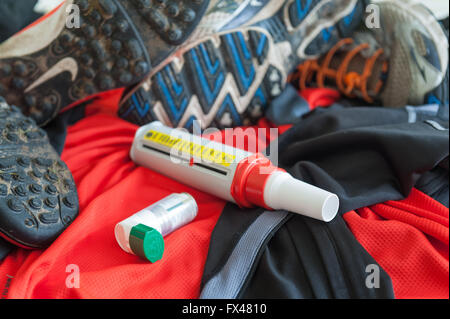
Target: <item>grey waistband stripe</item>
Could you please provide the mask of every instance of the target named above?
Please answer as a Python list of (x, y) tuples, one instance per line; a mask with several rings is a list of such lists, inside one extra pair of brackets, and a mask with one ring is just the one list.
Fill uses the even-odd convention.
[(250, 271), (258, 253), (266, 239), (271, 233), (287, 216), (288, 212), (279, 212), (269, 211), (262, 214), (254, 221), (243, 235), (234, 249), (222, 270), (208, 281), (201, 292), (200, 299), (236, 299)]

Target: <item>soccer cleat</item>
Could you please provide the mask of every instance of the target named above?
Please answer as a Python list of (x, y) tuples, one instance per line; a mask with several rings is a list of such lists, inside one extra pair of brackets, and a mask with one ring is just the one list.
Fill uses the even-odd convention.
[(202, 128), (213, 127), (223, 128), (251, 124), (263, 116), (266, 104), (283, 92), (289, 73), (302, 61), (317, 57), (331, 48), (340, 38), (349, 36), (354, 29), (359, 26), (365, 7), (365, 1), (347, 0), (326, 1), (314, 0), (293, 0), (225, 1), (211, 1), (210, 7), (190, 39), (171, 56), (151, 72), (148, 78), (139, 85), (128, 90), (121, 101), (119, 116), (135, 124), (142, 125), (157, 120), (174, 127), (184, 127), (192, 130), (194, 123), (200, 124)]
[(169, 56), (174, 50), (190, 36), (206, 10), (209, 0), (191, 0), (187, 1), (169, 0), (67, 0), (51, 13), (23, 31), (0, 44), (0, 94), (4, 96), (9, 103), (20, 105), (25, 115), (29, 115), (40, 125), (44, 125), (56, 116), (59, 112), (105, 91), (138, 83), (156, 66)]
[(61, 160), (50, 144), (45, 131), (39, 128), (32, 119), (24, 116), (17, 107), (8, 105), (4, 99), (0, 97), (0, 236), (15, 245), (31, 249), (38, 249), (47, 247), (71, 224), (78, 214), (78, 200), (76, 188), (71, 174), (66, 165)]
[(371, 29), (365, 28), (357, 32), (352, 39), (348, 38), (340, 41), (322, 58), (305, 62), (298, 67), (298, 71), (291, 79), (298, 81), (300, 89), (313, 86), (323, 87), (330, 86), (335, 87), (349, 98), (360, 98), (371, 104), (379, 104), (388, 107), (403, 107), (407, 105), (420, 105), (434, 103), (448, 103), (448, 39), (440, 25), (429, 10), (412, 0), (405, 1), (379, 0), (372, 2), (379, 7), (380, 21), (380, 27)]

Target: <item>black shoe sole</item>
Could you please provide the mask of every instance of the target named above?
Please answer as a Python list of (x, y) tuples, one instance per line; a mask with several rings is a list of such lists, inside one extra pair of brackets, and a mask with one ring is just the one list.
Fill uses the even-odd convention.
[(149, 56), (153, 66), (157, 66), (186, 41), (195, 29), (204, 15), (208, 7), (210, 0), (119, 0), (132, 20), (144, 42), (148, 50)]
[(73, 4), (79, 8), (80, 16), (80, 28), (65, 26), (57, 38), (46, 47), (30, 55), (0, 59), (0, 92), (10, 104), (20, 105), (24, 114), (31, 117), (41, 126), (45, 125), (61, 111), (82, 101), (93, 97), (102, 92), (135, 84), (145, 78), (156, 64), (168, 57), (190, 34), (205, 11), (208, 1), (204, 0), (191, 1), (191, 5), (175, 6), (179, 2), (174, 0), (169, 1), (151, 0), (142, 1), (132, 0), (74, 0)]
[(32, 119), (23, 115), (17, 107), (10, 106), (0, 96), (0, 236), (12, 243), (21, 247), (33, 249), (45, 248), (53, 242), (74, 220), (78, 214), (78, 199), (75, 184), (72, 176), (66, 165), (59, 157), (50, 144), (46, 133), (36, 125)]

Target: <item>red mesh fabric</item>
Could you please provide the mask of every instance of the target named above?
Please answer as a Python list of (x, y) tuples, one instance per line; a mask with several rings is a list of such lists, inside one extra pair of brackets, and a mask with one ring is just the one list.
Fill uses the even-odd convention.
[(347, 213), (344, 218), (351, 230), (362, 245), (386, 271), (392, 279), (396, 298), (449, 298), (449, 210), (433, 199), (414, 188), (411, 194), (406, 200), (395, 202), (391, 201)]

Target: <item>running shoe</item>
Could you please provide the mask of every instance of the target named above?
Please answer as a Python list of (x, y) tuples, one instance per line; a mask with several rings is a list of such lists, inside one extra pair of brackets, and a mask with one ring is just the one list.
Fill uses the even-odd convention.
[(403, 107), (407, 105), (415, 105), (448, 103), (448, 37), (439, 23), (428, 9), (413, 0), (396, 1), (392, 0), (377, 0), (372, 2), (379, 13), (379, 28), (369, 28), (365, 27), (354, 34), (352, 38), (347, 38), (340, 41), (324, 56), (319, 59), (310, 60), (301, 64), (292, 79), (301, 90), (310, 87), (333, 87), (337, 89), (349, 98), (360, 98), (370, 104), (382, 105), (388, 107)]
[(300, 62), (317, 57), (326, 52), (342, 38), (350, 36), (353, 30), (360, 25), (365, 8), (366, 2), (353, 0), (216, 0), (211, 2), (205, 14), (189, 40), (165, 61), (151, 71), (149, 75), (142, 83), (127, 90), (120, 104), (119, 116), (126, 120), (139, 125), (143, 125), (156, 120), (173, 127), (184, 127), (192, 131), (195, 124), (205, 128), (210, 127), (225, 128), (251, 124), (263, 116), (267, 104), (282, 93), (286, 84), (288, 75)]
[(53, 11), (13, 37), (0, 44), (0, 92), (10, 104), (20, 105), (24, 114), (31, 117), (40, 125), (45, 125), (60, 112), (83, 101), (91, 98), (102, 92), (131, 85), (139, 82), (189, 38), (208, 7), (209, 0), (66, 0)]
[(72, 223), (78, 214), (78, 199), (75, 184), (71, 174), (66, 165), (52, 147), (45, 132), (30, 118), (23, 115), (17, 107), (8, 105), (4, 99), (0, 96), (0, 237), (20, 247), (31, 249), (38, 249), (47, 247)]

